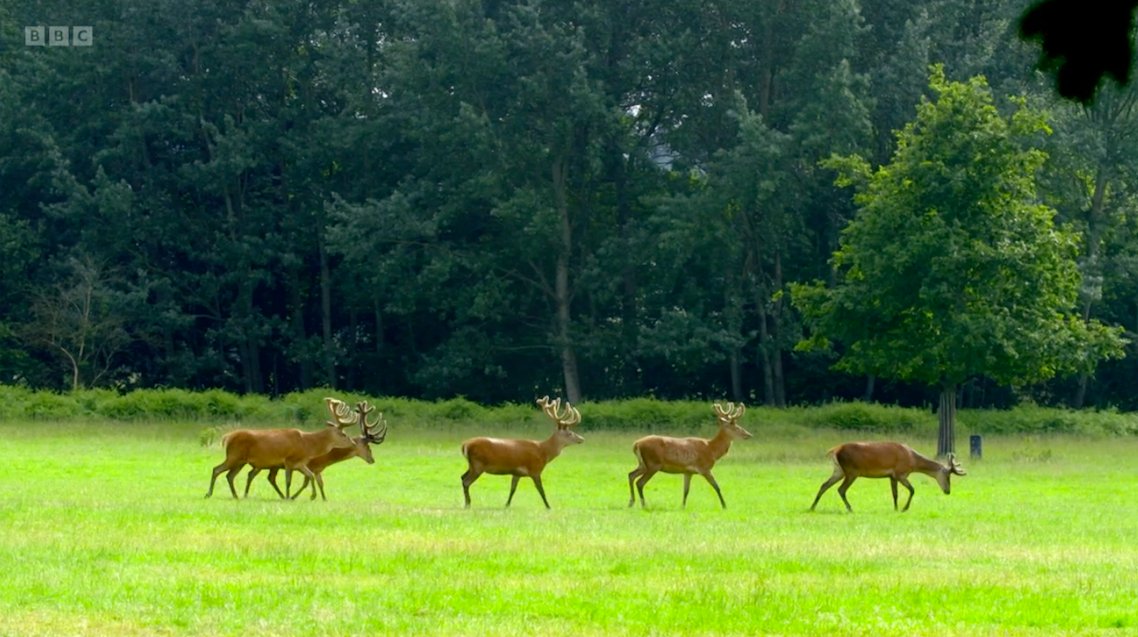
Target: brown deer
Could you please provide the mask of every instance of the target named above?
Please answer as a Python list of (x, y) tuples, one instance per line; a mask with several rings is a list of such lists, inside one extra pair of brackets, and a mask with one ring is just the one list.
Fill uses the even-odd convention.
[[(287, 469), (299, 470), (309, 479), (315, 479), (307, 465), (312, 459), (323, 455), (336, 448), (349, 448), (355, 444), (343, 429), (355, 423), (353, 419), (349, 422), (327, 422), (325, 428), (316, 432), (308, 432), (297, 429), (236, 430), (228, 433), (222, 439), (227, 459), (213, 468), (209, 489), (205, 497), (212, 495), (217, 477), (224, 471), (234, 499), (238, 498), (234, 483), (235, 475), (247, 464), (256, 470), (281, 466)], [(286, 491), (290, 485), (291, 473), (286, 478)], [(326, 398), (326, 404), (336, 399)]]
[[(362, 435), (352, 439), (355, 444), (350, 448), (335, 448), (323, 455), (313, 459), (308, 463), (308, 467), (316, 477), (315, 483), (306, 477), (300, 488), (290, 497), (295, 500), (310, 484), (314, 484), (311, 499), (315, 499), (318, 485), (321, 498), (326, 501), (322, 477), (323, 470), (333, 464), (358, 456), (368, 464), (375, 464), (374, 456), (370, 444), (380, 445), (384, 442), (387, 432), (387, 424), (381, 412), (375, 422), (368, 422), (367, 415), (375, 410), (365, 400), (357, 404), (355, 421), (359, 424)], [(347, 404), (337, 400), (327, 405), (337, 420), (349, 413)], [(267, 479), (282, 498), (289, 497), (288, 492), (282, 494), (276, 482), (276, 476), (283, 466), (269, 468)], [(257, 467), (248, 473), (245, 495), (247, 498), (253, 478), (261, 471)]]
[(905, 444), (893, 442), (856, 442), (839, 445), (828, 451), (834, 462), (834, 473), (821, 486), (810, 509), (813, 511), (824, 492), (840, 480), (842, 484), (837, 489), (848, 511), (853, 512), (845, 493), (858, 477), (873, 478), (889, 477), (895, 511), (898, 506), (898, 495), (897, 484), (901, 483), (909, 492), (908, 500), (901, 511), (908, 511), (915, 491), (907, 478), (912, 472), (923, 473), (935, 479), (945, 494), (950, 494), (950, 475), (966, 475), (964, 469), (956, 463), (955, 457), (950, 453), (947, 466), (921, 455)]
[(633, 490), (634, 479), (642, 507), (645, 506), (643, 491), (645, 484), (658, 472), (683, 474), (683, 504), (685, 508), (690, 486), (691, 476), (697, 473), (703, 476), (715, 490), (724, 509), (726, 505), (721, 490), (711, 472), (715, 463), (727, 453), (734, 439), (747, 439), (753, 436), (737, 423), (745, 411), (745, 405), (729, 403), (724, 407), (718, 404), (713, 405), (719, 426), (717, 434), (711, 439), (692, 437), (681, 438), (653, 435), (642, 437), (634, 443), (633, 450), (639, 462), (638, 467), (628, 474), (630, 493), (629, 508), (636, 502), (636, 494)]
[(564, 448), (570, 445), (582, 443), (584, 439), (571, 428), (580, 422), (580, 413), (567, 402), (562, 412), (560, 399), (551, 401), (547, 396), (536, 401), (542, 408), (545, 414), (556, 423), (557, 428), (548, 439), (541, 441), (479, 437), (466, 440), (462, 445), (462, 452), (468, 463), (468, 470), (461, 476), (466, 508), (471, 506), (469, 487), (483, 473), (512, 476), (511, 485), (506, 507), (510, 506), (520, 477), (531, 477), (547, 509), (550, 508), (542, 485), (541, 474), (546, 465), (559, 455)]

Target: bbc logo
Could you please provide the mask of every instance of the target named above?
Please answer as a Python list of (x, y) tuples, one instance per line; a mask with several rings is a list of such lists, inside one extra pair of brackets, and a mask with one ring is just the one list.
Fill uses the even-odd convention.
[(30, 46), (93, 46), (93, 28), (89, 26), (27, 26), (25, 30), (25, 45)]

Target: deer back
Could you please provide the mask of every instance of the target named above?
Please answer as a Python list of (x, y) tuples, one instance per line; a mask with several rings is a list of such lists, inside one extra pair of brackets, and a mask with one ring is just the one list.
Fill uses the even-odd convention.
[(466, 440), (462, 448), (464, 455), (472, 466), (476, 466), (489, 473), (497, 473), (512, 472), (518, 469), (524, 469), (526, 473), (532, 474), (541, 470), (548, 461), (538, 441), (481, 437)]
[(648, 435), (634, 442), (634, 453), (647, 465), (660, 467), (665, 470), (684, 471), (696, 471), (702, 468), (710, 468), (714, 461), (706, 439), (691, 437), (681, 438), (657, 435)]
[(222, 442), (226, 445), (227, 459), (231, 461), (242, 461), (257, 467), (289, 466), (303, 463), (313, 458), (324, 454), (335, 448), (352, 447), (353, 441), (336, 425), (330, 425), (317, 432), (306, 432), (295, 429), (237, 430), (226, 435)]
[(843, 444), (831, 450), (835, 460), (847, 476), (880, 477), (892, 475), (905, 476), (917, 469), (918, 457), (912, 449), (906, 445), (894, 442), (858, 442)]
[(246, 462), (255, 466), (271, 466), (282, 464), (299, 443), (301, 431), (294, 429), (244, 429), (230, 432), (223, 439), (227, 457), (231, 461)]

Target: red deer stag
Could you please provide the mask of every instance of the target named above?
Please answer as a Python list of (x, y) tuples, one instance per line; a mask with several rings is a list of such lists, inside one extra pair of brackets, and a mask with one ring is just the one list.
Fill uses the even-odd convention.
[[(374, 458), (370, 445), (378, 445), (384, 442), (387, 432), (387, 424), (381, 412), (375, 422), (369, 422), (367, 417), (374, 409), (365, 400), (357, 404), (356, 411), (361, 432), (361, 436), (353, 439), (356, 444), (350, 449), (333, 449), (326, 454), (316, 458), (308, 463), (308, 467), (315, 476), (315, 483), (313, 487), (311, 499), (315, 499), (317, 485), (322, 499), (326, 500), (322, 475), (323, 470), (331, 465), (357, 456), (361, 458), (368, 464), (374, 464)], [(304, 482), (293, 498), (298, 497), (312, 481), (306, 477)]]
[(562, 412), (560, 399), (551, 401), (547, 396), (536, 401), (543, 409), (544, 413), (556, 423), (557, 429), (547, 440), (539, 441), (480, 437), (467, 440), (462, 444), (462, 452), (468, 463), (468, 469), (461, 477), (466, 509), (472, 504), (468, 487), (484, 473), (512, 476), (509, 495), (506, 506), (510, 507), (520, 477), (531, 477), (547, 509), (550, 508), (542, 485), (541, 474), (546, 465), (559, 455), (564, 448), (570, 445), (582, 443), (584, 439), (571, 428), (580, 422), (580, 413), (567, 402)]
[(628, 474), (630, 493), (629, 507), (633, 506), (636, 500), (633, 484), (635, 479), (642, 507), (645, 506), (643, 490), (646, 483), (658, 472), (684, 474), (683, 503), (685, 507), (690, 487), (691, 476), (696, 473), (705, 477), (717, 494), (724, 509), (726, 504), (711, 470), (715, 463), (727, 453), (734, 439), (747, 439), (753, 436), (737, 423), (746, 410), (743, 404), (727, 403), (726, 409), (718, 404), (713, 405), (720, 429), (712, 439), (692, 437), (680, 438), (655, 435), (646, 436), (634, 442), (633, 449), (639, 463), (638, 467)]
[[(349, 422), (327, 422), (326, 428), (317, 432), (307, 432), (296, 429), (239, 430), (231, 431), (222, 438), (227, 458), (213, 469), (209, 489), (205, 497), (212, 495), (217, 477), (224, 471), (234, 499), (238, 498), (234, 483), (235, 475), (247, 464), (256, 470), (281, 466), (287, 469), (299, 470), (309, 479), (315, 479), (307, 465), (312, 459), (323, 455), (336, 448), (348, 448), (354, 445), (353, 440), (342, 430), (356, 422), (353, 420)], [(286, 479), (286, 491), (290, 485), (291, 474)], [(326, 398), (326, 403), (336, 399)]]
[(923, 456), (904, 444), (893, 442), (858, 442), (839, 445), (828, 451), (834, 462), (834, 473), (821, 486), (811, 507), (812, 512), (824, 492), (841, 479), (842, 483), (838, 488), (838, 492), (848, 511), (853, 512), (845, 493), (858, 477), (873, 478), (889, 477), (895, 511), (898, 506), (898, 495), (897, 484), (901, 483), (909, 492), (908, 500), (901, 511), (908, 511), (915, 490), (906, 477), (913, 472), (923, 473), (935, 479), (945, 494), (950, 494), (950, 475), (966, 475), (964, 469), (956, 463), (954, 456), (949, 454), (947, 466)]
[[(308, 463), (308, 467), (316, 477), (311, 498), (315, 499), (317, 485), (322, 499), (326, 500), (322, 477), (323, 470), (333, 464), (358, 456), (368, 464), (375, 464), (374, 456), (370, 444), (378, 445), (384, 442), (387, 432), (387, 424), (381, 412), (375, 422), (369, 422), (366, 416), (374, 410), (365, 400), (357, 404), (353, 421), (359, 424), (362, 435), (352, 438), (355, 444), (350, 448), (336, 448), (323, 455), (313, 459)], [(327, 404), (334, 418), (340, 422), (352, 412), (346, 403), (336, 400)], [(276, 482), (276, 477), (282, 466), (270, 468), (267, 477), (269, 482), (282, 498), (287, 497), (287, 492), (282, 494)], [(250, 485), (261, 469), (254, 468), (249, 472), (244, 496), (248, 496)], [(290, 496), (293, 500), (313, 482), (306, 477), (298, 491)]]

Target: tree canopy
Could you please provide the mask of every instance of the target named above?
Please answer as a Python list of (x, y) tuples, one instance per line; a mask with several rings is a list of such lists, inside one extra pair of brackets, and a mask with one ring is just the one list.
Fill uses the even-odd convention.
[[(941, 63), (947, 87), (983, 75), (996, 95), (1024, 95), (1026, 110), (1001, 101), (990, 104), (1006, 127), (1035, 125), (1042, 111), (1055, 132), (1030, 149), (994, 136), (984, 176), (918, 166), (933, 181), (918, 203), (982, 192), (991, 213), (1035, 219), (1054, 209), (1054, 245), (1023, 247), (1023, 265), (992, 255), (986, 268), (1032, 268), (1041, 250), (1078, 268), (1052, 272), (1055, 303), (1077, 289), (1075, 329), (1096, 335), (1095, 322), (1138, 332), (1138, 224), (1135, 219), (1131, 88), (1105, 85), (1086, 107), (1056, 98), (1048, 77), (1035, 71), (1036, 48), (1017, 37), (1022, 2), (860, 0), (783, 2), (424, 0), (296, 2), (47, 0), (0, 7), (0, 34), (18, 44), (28, 25), (91, 25), (94, 42), (84, 47), (2, 46), (0, 55), (0, 382), (63, 390), (79, 386), (213, 388), (275, 394), (319, 386), (427, 398), (461, 395), (484, 402), (515, 401), (555, 392), (576, 399), (653, 395), (787, 404), (864, 397), (920, 405), (937, 400), (924, 379), (887, 381), (885, 361), (834, 371), (828, 354), (798, 351), (804, 316), (788, 302), (792, 283), (839, 281), (830, 261), (859, 206), (820, 161), (832, 155), (863, 158), (866, 176), (896, 155), (902, 131), (931, 100), (928, 65)], [(984, 345), (987, 330), (1051, 321), (1022, 310), (973, 325), (944, 324), (956, 337), (970, 329), (969, 352), (990, 362), (953, 367), (963, 404), (1003, 405), (1025, 398), (1053, 404), (1136, 407), (1134, 358), (1096, 362), (1094, 351), (1018, 339), (1001, 349)], [(962, 217), (951, 235), (962, 248), (998, 239)], [(993, 309), (1030, 292), (993, 289)], [(1080, 362), (1049, 364), (1056, 349)], [(945, 279), (966, 266), (946, 259)], [(1038, 180), (1025, 181), (1026, 166), (1040, 168)]]
[(1075, 309), (1080, 283), (1077, 261), (1078, 237), (1070, 228), (1055, 224), (1056, 211), (1038, 201), (1037, 177), (1047, 157), (1039, 147), (1039, 134), (1049, 132), (1044, 118), (1019, 99), (1010, 115), (1001, 115), (982, 76), (963, 82), (947, 81), (942, 67), (934, 67), (929, 81), (933, 97), (922, 101), (915, 119), (898, 132), (896, 150), (890, 162), (874, 169), (860, 156), (835, 157), (825, 163), (839, 171), (839, 184), (857, 186), (858, 215), (842, 231), (841, 244), (833, 258), (837, 284), (794, 285), (794, 298), (811, 328), (809, 344), (841, 343), (840, 369), (930, 385), (954, 396), (958, 386), (974, 376), (988, 376), (1001, 384), (1018, 385), (1046, 380), (1059, 373), (1094, 367), (1102, 358), (1121, 354), (1120, 330), (1081, 318)]

